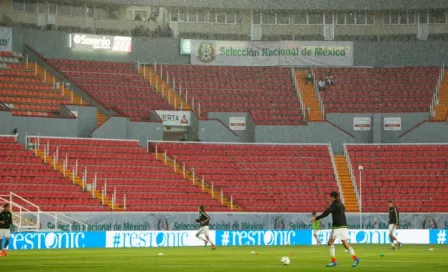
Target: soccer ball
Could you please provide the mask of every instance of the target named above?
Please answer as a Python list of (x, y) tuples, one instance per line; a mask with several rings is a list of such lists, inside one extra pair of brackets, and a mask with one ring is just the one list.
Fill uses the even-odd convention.
[(289, 265), (290, 264), (290, 260), (289, 257), (282, 257), (281, 259), (281, 263), (283, 263), (285, 265)]

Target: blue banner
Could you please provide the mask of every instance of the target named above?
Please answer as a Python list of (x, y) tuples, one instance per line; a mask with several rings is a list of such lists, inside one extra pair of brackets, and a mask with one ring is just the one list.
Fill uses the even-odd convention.
[(12, 250), (41, 249), (63, 249), (86, 248), (105, 248), (106, 242), (106, 232), (19, 232), (17, 233), (11, 233), (10, 238), (9, 249)]
[(430, 244), (448, 244), (448, 240), (447, 237), (448, 233), (448, 229), (440, 229), (436, 230), (430, 230)]
[(219, 246), (271, 246), (298, 245), (310, 245), (311, 243), (312, 234), (311, 230), (251, 230), (247, 231), (216, 231), (216, 245)]

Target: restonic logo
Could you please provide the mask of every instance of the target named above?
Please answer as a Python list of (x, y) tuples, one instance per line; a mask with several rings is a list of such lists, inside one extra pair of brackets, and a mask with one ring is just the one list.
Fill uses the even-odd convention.
[(83, 233), (73, 233), (62, 232), (58, 233), (16, 233), (11, 235), (12, 241), (11, 245), (13, 249), (50, 249), (73, 248), (82, 248), (86, 245), (84, 244), (85, 234)]

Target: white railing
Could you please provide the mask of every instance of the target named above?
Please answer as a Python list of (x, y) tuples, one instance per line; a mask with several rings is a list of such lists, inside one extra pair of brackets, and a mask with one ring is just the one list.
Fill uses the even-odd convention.
[(344, 142), (343, 147), (345, 157), (349, 170), (350, 175), (352, 182), (352, 183), (355, 193), (356, 196), (358, 207), (362, 208), (360, 206), (360, 201), (358, 188), (355, 175), (354, 173), (352, 164), (350, 158), (347, 148), (347, 144), (345, 143)]
[(435, 116), (435, 112), (434, 112), (436, 105), (438, 105), (439, 104), (438, 97), (440, 90), (441, 85), (444, 77), (444, 63), (443, 63), (439, 73), (439, 76), (437, 82), (436, 88), (434, 92), (430, 107), (430, 117), (434, 117)]
[[(68, 171), (69, 164), (69, 160), (75, 162), (72, 165), (72, 178), (71, 180), (74, 185), (77, 178), (82, 180), (81, 187), (83, 191), (90, 191), (92, 198), (95, 198), (95, 194), (97, 191), (97, 173), (93, 173), (90, 184), (88, 177), (88, 168), (84, 166), (81, 177), (78, 176), (78, 170), (79, 166), (78, 159), (70, 159), (68, 153), (66, 153), (62, 162), (63, 172), (64, 177), (67, 170)], [(112, 140), (117, 141), (138, 142), (138, 140), (118, 139), (107, 139), (85, 138), (65, 137), (39, 136), (30, 136), (26, 135), (26, 148), (35, 148), (36, 150), (40, 150), (41, 140), (43, 140), (43, 144), (44, 154), (44, 162), (46, 162), (47, 156), (50, 156), (50, 143), (44, 141), (44, 139), (65, 139), (88, 140), (92, 141), (97, 140), (105, 140), (109, 141)], [(53, 157), (53, 168), (56, 169), (56, 167), (59, 162), (59, 149), (57, 146)], [(104, 184), (105, 184), (104, 188), (101, 188), (101, 201), (104, 206), (105, 203), (104, 199), (107, 198), (107, 193), (106, 186), (107, 182), (105, 180)], [(111, 199), (113, 204), (112, 209), (115, 209), (115, 205), (117, 204), (116, 192), (115, 191)], [(33, 144), (32, 139), (37, 139)]]
[(291, 67), (291, 71), (294, 85), (294, 87), (298, 96), (299, 102), (300, 104), (303, 117), (303, 120), (307, 121), (307, 111), (306, 106), (304, 103), (301, 91), (298, 85), (297, 79), (294, 67)]
[(322, 115), (323, 120), (325, 120), (325, 109), (322, 97), (321, 96), (319, 89), (317, 85), (317, 81), (315, 76), (314, 71), (312, 71), (313, 79), (314, 79), (314, 83), (313, 85), (316, 96), (318, 100), (319, 105)]
[[(40, 210), (38, 206), (33, 203), (14, 193), (10, 192), (9, 194), (5, 195), (0, 195), (0, 199), (1, 201), (9, 204), (11, 211), (13, 215), (13, 224), (17, 227), (19, 231), (26, 230), (35, 230), (39, 229), (40, 215)], [(35, 220), (29, 219), (30, 215)], [(23, 206), (23, 205), (29, 206), (27, 208)], [(21, 204), (17, 203), (19, 200)]]
[(344, 202), (344, 196), (340, 180), (339, 173), (338, 173), (335, 161), (334, 154), (332, 147), (331, 142), (328, 144), (328, 148), (330, 156), (333, 169), (335, 178), (336, 180), (339, 191), (340, 199), (341, 197), (342, 202)]
[[(79, 225), (81, 230), (88, 231), (88, 225), (82, 221), (78, 220), (59, 212), (45, 212), (41, 210), (39, 206), (18, 195), (11, 191), (8, 195), (0, 195), (0, 200), (9, 204), (13, 215), (13, 221), (14, 225), (18, 228), (18, 231), (29, 230), (36, 230), (41, 229), (41, 223), (42, 215), (48, 216), (54, 220), (55, 229), (58, 229), (59, 221), (69, 226), (69, 230), (72, 231), (74, 222)], [(28, 206), (27, 209), (24, 205)], [(21, 204), (18, 203), (19, 200)]]

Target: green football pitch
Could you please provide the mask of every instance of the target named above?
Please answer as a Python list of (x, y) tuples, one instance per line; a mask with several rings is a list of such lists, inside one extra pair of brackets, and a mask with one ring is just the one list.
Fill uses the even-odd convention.
[[(338, 266), (334, 268), (324, 268), (329, 261), (329, 254), (327, 246), (309, 246), (295, 247), (291, 246), (277, 247), (222, 247), (212, 251), (209, 247), (179, 248), (150, 248), (128, 249), (87, 249), (65, 250), (15, 251), (10, 251), (7, 257), (0, 257), (0, 271), (9, 271), (13, 272), (24, 271), (75, 271), (79, 272), (118, 271), (222, 271), (230, 272), (237, 271), (325, 271), (329, 270), (348, 271), (379, 271), (383, 272), (394, 271), (429, 271), (433, 272), (442, 271), (448, 271), (448, 246), (438, 245), (404, 245), (401, 250), (389, 251), (387, 245), (358, 245), (354, 247), (361, 261), (357, 268), (351, 268), (352, 258), (344, 250), (342, 246), (338, 245), (336, 251), (338, 262)], [(280, 258), (287, 255), (291, 260), (291, 264), (287, 266), (281, 265)], [(259, 254), (251, 254), (252, 250)], [(157, 254), (163, 252), (163, 257)], [(432, 247), (432, 252), (428, 249)]]

